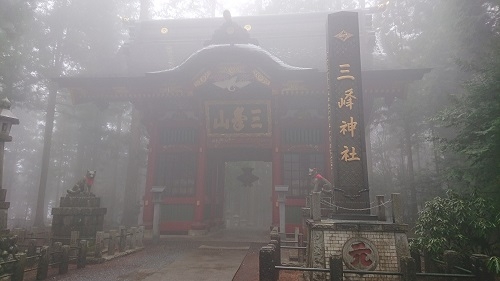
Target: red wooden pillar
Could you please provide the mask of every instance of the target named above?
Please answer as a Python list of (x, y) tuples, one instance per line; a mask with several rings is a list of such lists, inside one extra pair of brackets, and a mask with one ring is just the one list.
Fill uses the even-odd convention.
[[(274, 186), (283, 184), (282, 174), (282, 164), (281, 157), (282, 159), (281, 146), (281, 131), (276, 121), (273, 125), (272, 140), (273, 151), (272, 156), (272, 191), (272, 226), (279, 226), (279, 210), (277, 200), (277, 196)], [(276, 105), (274, 108), (274, 112), (276, 112)], [(278, 118), (273, 118), (274, 121)]]
[(147, 127), (150, 135), (149, 145), (148, 152), (148, 160), (147, 175), (144, 195), (143, 200), (143, 221), (144, 225), (148, 227), (152, 227), (153, 215), (153, 208), (151, 188), (155, 183), (155, 175), (156, 169), (157, 157), (160, 151), (159, 142), (159, 129), (156, 122), (150, 122)]
[(203, 215), (205, 202), (205, 180), (206, 172), (207, 152), (206, 131), (205, 126), (202, 126), (200, 130), (198, 157), (197, 169), (196, 182), (196, 187), (195, 210), (195, 214), (194, 223), (195, 227), (200, 227), (203, 221)]

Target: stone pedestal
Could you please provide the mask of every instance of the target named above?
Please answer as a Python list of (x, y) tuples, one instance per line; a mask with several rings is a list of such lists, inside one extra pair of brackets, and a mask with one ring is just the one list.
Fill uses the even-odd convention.
[(100, 207), (100, 197), (80, 195), (82, 196), (71, 196), (61, 197), (60, 206), (52, 209), (52, 234), (55, 239), (60, 238), (71, 237), (71, 231), (79, 231), (79, 237), (84, 239), (87, 238), (94, 238), (97, 231), (102, 231), (103, 229), (104, 219), (107, 209)]
[[(382, 221), (344, 220), (325, 219), (320, 221), (316, 221), (307, 218), (306, 222), (309, 239), (307, 267), (324, 268), (328, 268), (328, 261), (330, 256), (338, 256), (342, 257), (344, 270), (382, 271), (399, 272), (401, 266), (399, 263), (400, 258), (404, 256), (410, 256), (409, 248), (406, 234), (408, 225)], [(349, 274), (349, 280), (355, 281), (356, 280), (400, 280), (401, 276), (392, 276), (367, 274), (362, 276), (358, 275)], [(326, 273), (309, 273), (310, 280), (326, 280)]]

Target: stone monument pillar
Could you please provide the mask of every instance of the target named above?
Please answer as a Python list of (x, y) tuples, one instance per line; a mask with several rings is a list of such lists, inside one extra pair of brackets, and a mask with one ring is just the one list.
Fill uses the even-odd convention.
[[(389, 276), (369, 274), (368, 271), (383, 271), (398, 272), (401, 268), (399, 259), (410, 256), (406, 234), (407, 226), (401, 221), (400, 198), (396, 193), (389, 201), (379, 196), (376, 206), (370, 206), (367, 167), (365, 147), (363, 107), (363, 96), (361, 78), (360, 48), (358, 16), (357, 12), (339, 12), (328, 15), (327, 35), (328, 49), (328, 80), (329, 92), (328, 96), (331, 149), (330, 156), (333, 179), (334, 205), (335, 211), (327, 218), (321, 217), (319, 200), (312, 200), (310, 217), (305, 219), (309, 241), (307, 267), (328, 268), (328, 259), (332, 256), (341, 258), (344, 269), (366, 271), (367, 275), (349, 275), (350, 280), (400, 280), (400, 276)], [(394, 221), (386, 221), (385, 206), (392, 202)], [(309, 273), (310, 280), (326, 280), (326, 272)]]

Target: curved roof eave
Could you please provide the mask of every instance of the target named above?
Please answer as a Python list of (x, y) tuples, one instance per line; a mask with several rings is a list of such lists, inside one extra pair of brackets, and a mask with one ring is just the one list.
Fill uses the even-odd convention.
[(317, 72), (317, 69), (292, 66), (287, 64), (269, 52), (256, 45), (250, 44), (221, 44), (219, 45), (210, 45), (201, 49), (194, 53), (178, 66), (167, 70), (146, 73), (146, 76), (152, 77), (157, 76), (174, 75), (174, 73), (194, 73), (198, 71), (202, 68), (207, 68), (222, 63), (230, 63), (239, 62), (260, 67), (265, 71), (274, 72), (299, 71), (312, 72)]

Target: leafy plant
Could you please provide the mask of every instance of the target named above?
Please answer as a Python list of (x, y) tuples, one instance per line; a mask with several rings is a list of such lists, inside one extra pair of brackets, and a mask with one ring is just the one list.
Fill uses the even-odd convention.
[(487, 267), (489, 271), (494, 273), (498, 275), (499, 273), (500, 275), (500, 257), (496, 256), (491, 256), (493, 257), (490, 257), (487, 263)]
[(438, 256), (446, 250), (454, 250), (466, 257), (474, 253), (492, 254), (493, 246), (498, 243), (492, 239), (497, 235), (500, 224), (500, 219), (490, 201), (474, 194), (469, 194), (465, 196), (460, 196), (449, 191), (446, 198), (437, 197), (427, 202), (424, 209), (420, 213), (415, 228), (415, 232), (418, 237), (412, 241), (412, 247), (430, 253), (435, 256)]

